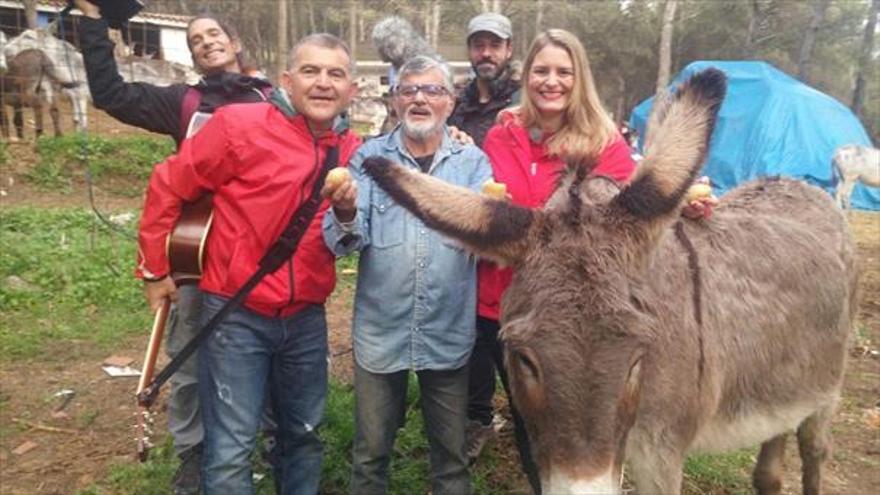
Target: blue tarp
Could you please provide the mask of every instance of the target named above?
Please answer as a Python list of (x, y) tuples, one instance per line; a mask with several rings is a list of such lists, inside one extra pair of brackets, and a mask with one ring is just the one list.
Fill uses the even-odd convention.
[[(699, 61), (690, 64), (678, 74), (670, 85), (674, 87), (695, 73), (710, 67), (721, 69), (728, 77), (727, 94), (719, 113), (703, 174), (709, 176), (717, 192), (723, 193), (742, 182), (763, 176), (783, 175), (803, 179), (832, 193), (836, 185), (832, 175), (831, 161), (836, 147), (849, 144), (871, 146), (870, 139), (856, 116), (846, 107), (833, 98), (794, 79), (765, 62), (747, 61)], [(871, 188), (858, 184), (852, 196), (852, 207), (880, 211), (880, 188)], [(632, 112), (629, 124), (643, 137), (653, 99), (641, 102)]]

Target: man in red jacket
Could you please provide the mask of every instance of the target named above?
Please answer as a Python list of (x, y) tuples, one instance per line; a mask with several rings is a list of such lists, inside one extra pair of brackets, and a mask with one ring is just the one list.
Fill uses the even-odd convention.
[[(206, 323), (258, 268), (258, 262), (311, 192), (328, 149), (338, 147), (341, 163), (345, 163), (361, 141), (350, 132), (333, 128), (334, 120), (348, 105), (357, 88), (352, 80), (353, 60), (347, 45), (330, 34), (316, 34), (305, 37), (293, 48), (288, 69), (280, 80), (291, 99), (292, 109), (281, 99), (245, 105), (230, 105), (219, 109), (196, 136), (183, 142), (177, 155), (156, 166), (150, 180), (138, 239), (143, 261), (139, 267), (149, 304), (155, 311), (165, 298), (176, 298), (176, 288), (170, 277), (165, 241), (180, 213), (181, 205), (211, 191), (214, 195), (214, 213), (200, 289), (205, 293), (202, 321)], [(282, 494), (318, 492), (322, 446), (315, 430), (323, 415), (327, 384), (327, 338), (324, 302), (335, 286), (334, 256), (323, 243), (321, 224), (326, 202), (312, 221), (295, 254), (279, 270), (266, 276), (244, 301), (243, 307), (229, 314), (199, 351), (199, 384), (205, 432), (202, 472), (205, 493), (253, 493), (249, 456), (253, 450), (267, 383), (278, 415), (281, 481)]]

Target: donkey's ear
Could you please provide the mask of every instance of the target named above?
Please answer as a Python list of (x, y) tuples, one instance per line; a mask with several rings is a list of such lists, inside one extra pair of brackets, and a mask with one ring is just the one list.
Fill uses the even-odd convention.
[(645, 156), (630, 185), (615, 198), (613, 204), (639, 219), (648, 220), (651, 227), (663, 229), (680, 214), (680, 207), (687, 190), (693, 182), (704, 162), (717, 114), (726, 93), (726, 77), (720, 70), (711, 68), (696, 74), (678, 88), (674, 96), (659, 95), (656, 107), (651, 117), (645, 147)]
[(511, 205), (507, 202), (488, 198), (462, 187), (450, 184), (434, 177), (408, 169), (379, 156), (373, 156), (364, 160), (363, 167), (367, 174), (399, 204), (408, 210), (430, 227), (460, 242), (469, 250), (479, 255), (507, 265), (517, 265), (525, 257), (530, 231), (536, 227), (539, 212)]

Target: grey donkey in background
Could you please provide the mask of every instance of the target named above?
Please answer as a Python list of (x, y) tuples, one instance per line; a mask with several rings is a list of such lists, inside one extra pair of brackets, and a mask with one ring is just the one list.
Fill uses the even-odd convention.
[(724, 196), (711, 219), (682, 222), (680, 212), (685, 192), (698, 175), (725, 90), (724, 74), (712, 68), (696, 75), (658, 105), (650, 120), (644, 160), (631, 183), (620, 189), (608, 180), (590, 176), (591, 163), (571, 164), (544, 210), (530, 210), (461, 190), (376, 157), (365, 161), (366, 170), (401, 206), (478, 254), (515, 267), (515, 276), (502, 302), (502, 336), (514, 403), (524, 418), (545, 494), (619, 493), (624, 461), (640, 495), (680, 493), (684, 460), (690, 452), (727, 450), (762, 443), (752, 481), (760, 494), (780, 494), (786, 434), (795, 428), (802, 462), (803, 492), (821, 494), (822, 469), (830, 451), (830, 422), (841, 391), (848, 343), (857, 309), (857, 274), (854, 243), (843, 215), (826, 192), (805, 183), (786, 179), (760, 180), (742, 185)]

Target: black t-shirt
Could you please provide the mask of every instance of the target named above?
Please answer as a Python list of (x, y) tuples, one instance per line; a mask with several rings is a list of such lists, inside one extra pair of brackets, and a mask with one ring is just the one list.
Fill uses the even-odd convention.
[(421, 157), (414, 157), (414, 161), (415, 160), (419, 166), (422, 172), (427, 173), (430, 169), (431, 165), (433, 164), (434, 154), (425, 156)]

